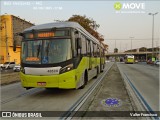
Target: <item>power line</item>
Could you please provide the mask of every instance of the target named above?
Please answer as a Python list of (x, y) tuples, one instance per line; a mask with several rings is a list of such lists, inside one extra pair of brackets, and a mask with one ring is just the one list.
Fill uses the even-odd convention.
[[(131, 40), (129, 39), (125, 39), (127, 38), (123, 39), (111, 38), (112, 39), (108, 38), (107, 39), (103, 39), (108, 41), (111, 40)], [(135, 38), (137, 39), (132, 39), (133, 41), (136, 40), (152, 40), (152, 38), (139, 39)], [(159, 38), (154, 38), (154, 40), (159, 40)]]

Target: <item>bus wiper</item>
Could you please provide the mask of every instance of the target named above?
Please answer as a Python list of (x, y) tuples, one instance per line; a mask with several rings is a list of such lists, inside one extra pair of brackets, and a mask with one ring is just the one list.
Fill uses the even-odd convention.
[(37, 58), (39, 55), (40, 49), (40, 45), (39, 43), (37, 50)]

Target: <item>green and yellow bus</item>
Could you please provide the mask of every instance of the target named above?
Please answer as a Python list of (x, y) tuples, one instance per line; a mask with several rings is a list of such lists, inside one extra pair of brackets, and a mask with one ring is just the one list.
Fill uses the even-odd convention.
[(80, 88), (84, 88), (88, 81), (92, 79), (93, 77), (97, 77), (99, 73), (103, 71), (105, 64), (104, 48), (102, 44), (94, 37), (90, 34), (81, 26), (75, 22), (58, 22), (56, 23), (51, 23), (39, 25), (34, 26), (24, 30), (21, 34), (23, 37), (22, 41), (21, 58), (21, 67), (20, 76), (21, 82), (23, 87), (27, 89), (39, 87), (48, 88), (55, 88), (70, 89), (74, 88), (76, 89)]
[(133, 64), (135, 62), (134, 55), (126, 55), (125, 58), (125, 63), (132, 63)]

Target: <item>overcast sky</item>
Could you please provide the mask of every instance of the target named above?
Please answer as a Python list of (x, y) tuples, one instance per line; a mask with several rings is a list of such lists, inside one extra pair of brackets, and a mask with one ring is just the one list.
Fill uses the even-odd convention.
[(147, 13), (152, 13), (159, 12), (154, 18), (154, 38), (155, 38), (154, 42), (154, 46), (159, 46), (160, 42), (159, 43), (160, 33), (160, 1), (139, 1), (141, 2), (135, 1), (119, 1), (122, 5), (125, 4), (132, 4), (133, 8), (133, 3), (139, 5), (143, 4), (145, 8), (136, 9), (122, 9), (118, 11), (114, 9), (114, 5), (117, 1), (104, 1), (106, 0), (100, 1), (63, 1), (21, 1), (7, 1), (7, 2), (2, 0), (1, 5), (1, 15), (6, 13), (14, 15), (31, 22), (37, 24), (41, 24), (50, 22), (54, 22), (54, 20), (66, 20), (75, 14), (82, 15), (86, 15), (86, 16), (94, 19), (100, 26), (97, 31), (104, 36), (105, 40), (104, 42), (109, 45), (109, 52), (113, 52), (115, 46), (120, 50), (118, 51), (123, 51), (127, 49), (131, 49), (131, 41), (130, 37), (134, 37), (132, 41), (132, 48), (147, 47), (152, 47), (152, 23), (153, 17)]

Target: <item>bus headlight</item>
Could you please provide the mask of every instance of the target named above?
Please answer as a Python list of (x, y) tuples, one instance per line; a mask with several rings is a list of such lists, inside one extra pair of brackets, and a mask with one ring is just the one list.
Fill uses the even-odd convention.
[(73, 64), (70, 64), (60, 69), (60, 74), (65, 73), (63, 72), (67, 72), (73, 69)]

